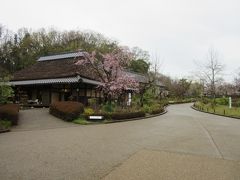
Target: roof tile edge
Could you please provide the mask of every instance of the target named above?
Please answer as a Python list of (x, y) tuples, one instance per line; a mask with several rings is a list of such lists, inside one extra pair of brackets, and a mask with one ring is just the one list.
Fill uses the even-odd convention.
[(53, 55), (45, 56), (40, 57), (37, 61), (39, 62), (44, 61), (56, 60), (69, 58), (82, 57), (84, 56), (84, 52), (82, 51), (78, 51), (80, 52), (76, 52), (62, 53)]

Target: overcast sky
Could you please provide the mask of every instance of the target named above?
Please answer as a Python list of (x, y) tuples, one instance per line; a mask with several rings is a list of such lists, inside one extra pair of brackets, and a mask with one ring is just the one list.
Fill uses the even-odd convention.
[(108, 37), (118, 40), (122, 45), (126, 45), (132, 47), (137, 46), (148, 51), (153, 55), (157, 54), (162, 59), (163, 63), (161, 71), (166, 74), (175, 77), (186, 77), (190, 75), (196, 67), (193, 60), (203, 61), (209, 48), (214, 47), (220, 54), (221, 60), (226, 66), (225, 74), (227, 79), (231, 80), (240, 64), (240, 0), (141, 0), (50, 0), (0, 0), (0, 24), (4, 25), (10, 29), (15, 30), (24, 27), (31, 28), (35, 30), (42, 27), (48, 28), (53, 27), (62, 30), (69, 30), (73, 29), (86, 30), (92, 30), (103, 34)]

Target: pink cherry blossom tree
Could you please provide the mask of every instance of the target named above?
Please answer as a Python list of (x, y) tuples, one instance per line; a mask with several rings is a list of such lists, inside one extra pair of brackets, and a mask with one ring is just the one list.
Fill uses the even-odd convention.
[(128, 48), (120, 48), (115, 50), (111, 53), (103, 54), (94, 52), (90, 53), (92, 54), (84, 53), (85, 57), (85, 59), (80, 59), (74, 64), (79, 65), (84, 65), (88, 64), (94, 72), (99, 79), (101, 83), (102, 84), (97, 87), (100, 91), (102, 91), (104, 95), (105, 101), (111, 101), (112, 98), (118, 98), (128, 90), (138, 91), (139, 87), (139, 84), (134, 77), (130, 75), (123, 69), (127, 66), (128, 66), (132, 59), (133, 59), (131, 54)]

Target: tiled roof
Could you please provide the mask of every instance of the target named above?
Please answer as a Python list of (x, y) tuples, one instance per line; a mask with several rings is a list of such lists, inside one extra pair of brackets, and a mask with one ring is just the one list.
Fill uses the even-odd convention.
[(81, 78), (80, 76), (76, 76), (74, 77), (59, 78), (51, 79), (44, 79), (30, 80), (14, 81), (9, 82), (10, 85), (23, 85), (40, 84), (52, 84), (69, 83), (76, 83), (80, 81), (86, 83), (91, 84), (98, 85), (102, 84), (98, 81), (90, 80), (86, 78)]
[[(22, 81), (21, 84), (30, 84), (28, 83), (38, 84), (57, 83), (75, 81), (74, 79), (78, 74), (81, 78), (85, 78), (85, 83), (88, 78), (88, 83), (95, 84), (100, 81), (99, 77), (93, 72), (95, 72), (89, 64), (81, 65), (74, 65), (80, 58), (84, 59), (84, 52), (72, 52), (74, 53), (69, 53), (50, 56), (45, 56), (40, 58), (35, 64), (31, 66), (16, 72), (11, 80), (16, 85), (18, 85), (17, 81)], [(139, 82), (144, 83), (148, 82), (147, 77), (141, 74), (134, 73), (132, 72), (126, 71), (127, 74), (135, 78)]]
[(16, 72), (13, 76), (12, 81), (26, 80), (47, 79), (60, 78), (69, 77), (73, 77), (77, 75), (78, 74), (82, 77), (83, 77), (94, 80), (98, 80), (98, 78), (94, 72), (89, 65), (75, 65), (75, 64), (78, 60), (74, 58), (71, 59), (51, 60), (42, 61), (38, 61), (38, 62), (31, 66)]

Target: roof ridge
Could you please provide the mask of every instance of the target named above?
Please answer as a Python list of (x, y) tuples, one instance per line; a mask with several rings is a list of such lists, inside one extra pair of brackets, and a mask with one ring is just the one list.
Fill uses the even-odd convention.
[(127, 72), (138, 75), (146, 76), (146, 74), (133, 71), (134, 70), (124, 69), (125, 72)]
[(39, 57), (42, 57), (50, 56), (61, 55), (68, 54), (82, 52), (84, 51), (81, 49), (80, 50), (72, 51), (58, 52), (50, 52), (50, 54), (42, 56)]
[(57, 60), (71, 58), (82, 56), (84, 56), (84, 51), (73, 51), (75, 52), (61, 53), (53, 55), (42, 56), (36, 61), (42, 61), (53, 60)]

